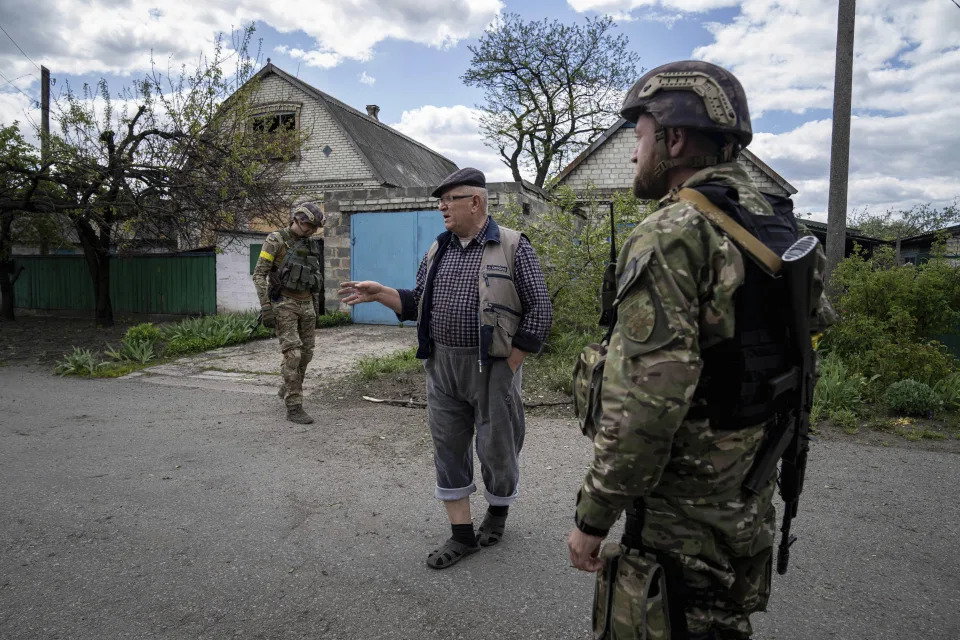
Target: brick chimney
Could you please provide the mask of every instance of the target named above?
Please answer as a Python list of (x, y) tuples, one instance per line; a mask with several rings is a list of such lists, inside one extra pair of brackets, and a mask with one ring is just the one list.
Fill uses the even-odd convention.
[(378, 121), (379, 121), (378, 115), (380, 110), (380, 106), (374, 104), (372, 105), (366, 105), (367, 115)]

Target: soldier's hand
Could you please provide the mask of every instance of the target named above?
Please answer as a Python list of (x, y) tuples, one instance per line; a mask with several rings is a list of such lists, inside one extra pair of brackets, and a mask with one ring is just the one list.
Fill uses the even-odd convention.
[(341, 283), (340, 288), (337, 293), (341, 297), (341, 301), (349, 305), (368, 302), (372, 302), (377, 300), (377, 296), (384, 288), (380, 283), (373, 281), (349, 281)]
[(595, 572), (602, 568), (602, 562), (598, 557), (600, 548), (603, 538), (587, 534), (575, 527), (568, 537), (568, 545), (571, 561), (573, 566), (578, 569), (589, 572)]
[(276, 324), (276, 316), (274, 311), (272, 305), (266, 305), (261, 308), (261, 321), (262, 325), (268, 328), (275, 328)]

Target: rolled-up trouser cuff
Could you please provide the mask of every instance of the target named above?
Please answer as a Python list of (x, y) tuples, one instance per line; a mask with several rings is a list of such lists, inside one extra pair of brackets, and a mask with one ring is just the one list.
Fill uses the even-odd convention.
[(496, 496), (485, 489), (484, 494), (489, 505), (494, 506), (509, 506), (515, 501), (518, 496), (518, 491), (515, 491), (513, 495), (505, 497), (501, 496)]
[(468, 497), (475, 492), (477, 488), (475, 483), (472, 483), (466, 487), (456, 488), (444, 488), (437, 485), (435, 489), (435, 497), (442, 501), (453, 501)]

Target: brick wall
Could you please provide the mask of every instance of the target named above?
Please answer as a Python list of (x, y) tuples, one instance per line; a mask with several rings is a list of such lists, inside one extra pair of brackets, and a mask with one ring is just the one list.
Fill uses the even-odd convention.
[[(339, 308), (339, 300), (336, 295), (339, 283), (350, 279), (351, 244), (350, 219), (353, 213), (374, 212), (391, 212), (431, 210), (437, 208), (437, 200), (430, 195), (432, 188), (373, 188), (367, 189), (330, 191), (324, 194), (324, 207), (330, 219), (324, 228), (325, 240), (325, 292), (327, 309)], [(510, 203), (519, 203), (531, 215), (536, 215), (547, 208), (547, 194), (533, 185), (523, 185), (513, 182), (488, 184), (488, 209), (492, 216)]]
[[(616, 132), (571, 172), (562, 183), (576, 190), (594, 188), (602, 192), (613, 190), (629, 190), (632, 184), (636, 166), (630, 161), (635, 142), (633, 127), (623, 127)], [(738, 161), (747, 171), (760, 190), (772, 194), (786, 196), (790, 195), (781, 185), (771, 179), (762, 169), (745, 157), (741, 157)]]
[[(299, 160), (289, 163), (288, 179), (297, 186), (309, 189), (314, 187), (319, 191), (332, 188), (354, 188), (364, 186), (377, 186), (378, 182), (371, 169), (334, 119), (330, 116), (324, 103), (272, 73), (262, 80), (254, 99), (254, 103), (268, 105), (274, 103), (300, 103), (300, 129), (309, 136)], [(328, 147), (330, 152), (326, 155), (323, 150)]]

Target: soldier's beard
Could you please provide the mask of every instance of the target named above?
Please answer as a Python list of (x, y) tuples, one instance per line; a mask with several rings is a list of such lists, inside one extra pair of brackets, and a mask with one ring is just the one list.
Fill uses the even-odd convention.
[(642, 165), (638, 165), (637, 172), (634, 178), (633, 185), (633, 193), (635, 197), (645, 200), (657, 200), (666, 195), (669, 190), (669, 186), (665, 172), (657, 176), (654, 170), (658, 163), (656, 160), (648, 158)]

